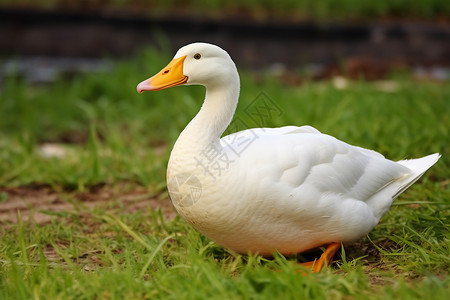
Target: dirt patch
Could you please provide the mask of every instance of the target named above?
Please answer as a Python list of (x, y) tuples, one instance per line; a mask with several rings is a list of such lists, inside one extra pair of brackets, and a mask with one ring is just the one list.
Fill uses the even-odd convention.
[(0, 187), (0, 223), (17, 223), (19, 211), (23, 221), (31, 221), (38, 224), (42, 224), (50, 222), (53, 216), (65, 212), (72, 212), (81, 207), (88, 209), (92, 209), (96, 207), (103, 207), (110, 211), (114, 211), (119, 209), (123, 212), (130, 213), (149, 208), (155, 210), (160, 209), (166, 219), (172, 219), (176, 216), (176, 212), (169, 199), (158, 194), (154, 194), (145, 188), (131, 184), (132, 185), (100, 185), (91, 187), (87, 190), (82, 192), (58, 191), (47, 185), (37, 185), (22, 187)]

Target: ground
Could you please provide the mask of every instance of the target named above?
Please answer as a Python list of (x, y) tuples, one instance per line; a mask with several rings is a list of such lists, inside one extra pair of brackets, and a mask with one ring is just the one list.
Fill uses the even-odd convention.
[(0, 224), (16, 223), (19, 210), (23, 221), (27, 222), (30, 221), (37, 224), (45, 224), (50, 222), (52, 217), (61, 212), (72, 212), (80, 205), (87, 209), (91, 209), (97, 206), (102, 207), (108, 207), (109, 212), (113, 212), (118, 207), (114, 207), (114, 199), (119, 199), (124, 208), (122, 213), (132, 213), (144, 209), (150, 208), (154, 210), (160, 209), (164, 216), (168, 220), (173, 220), (176, 215), (176, 211), (168, 199), (160, 199), (156, 196), (151, 194), (147, 189), (133, 184), (125, 185), (112, 186), (101, 184), (102, 185), (93, 186), (82, 192), (76, 191), (65, 191), (57, 192), (47, 185), (37, 185), (17, 187), (0, 187), (0, 193), (3, 199), (0, 203)]

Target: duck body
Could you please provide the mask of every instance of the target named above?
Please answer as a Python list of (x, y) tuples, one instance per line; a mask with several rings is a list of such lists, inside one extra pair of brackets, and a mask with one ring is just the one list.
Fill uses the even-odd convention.
[[(178, 213), (201, 232), (219, 244), (240, 253), (252, 252), (268, 255), (278, 252), (285, 254), (294, 254), (336, 241), (350, 242), (361, 238), (374, 228), (393, 202), (393, 198), (415, 175), (410, 169), (399, 163), (388, 160), (376, 152), (352, 146), (317, 131), (310, 127), (287, 127), (283, 128), (258, 130), (257, 137), (239, 156), (234, 152), (233, 145), (228, 143), (229, 137), (222, 138), (222, 169), (220, 174), (211, 166), (209, 170), (198, 164), (203, 155), (199, 152), (194, 152), (192, 157), (186, 156), (179, 160), (177, 155), (171, 157), (168, 170), (169, 192)], [(177, 174), (189, 174), (200, 179), (201, 196), (185, 205), (180, 204), (179, 183), (175, 179)], [(192, 191), (186, 188), (183, 197), (190, 197)]]
[[(239, 97), (239, 77), (235, 66), (228, 54), (217, 46), (203, 43), (194, 43), (180, 49), (169, 66), (153, 77), (138, 86), (138, 91), (155, 90), (179, 84), (203, 84), (206, 88), (206, 98), (200, 111), (181, 133), (171, 153), (167, 171), (168, 190), (173, 203), (180, 215), (201, 232), (217, 243), (239, 253), (257, 253), (268, 256), (274, 253), (293, 254), (335, 242), (349, 242), (359, 239), (372, 230), (387, 211), (396, 197), (414, 182), (439, 159), (440, 154), (433, 154), (423, 158), (395, 162), (387, 159), (377, 152), (350, 145), (308, 126), (249, 129), (220, 138), (232, 119)], [(180, 65), (175, 78), (163, 78), (167, 74), (172, 75)]]

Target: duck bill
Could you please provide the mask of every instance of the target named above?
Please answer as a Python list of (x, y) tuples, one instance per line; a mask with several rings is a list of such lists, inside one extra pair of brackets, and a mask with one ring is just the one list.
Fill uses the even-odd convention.
[(158, 73), (152, 77), (139, 83), (137, 87), (137, 92), (142, 93), (145, 91), (155, 91), (183, 84), (187, 82), (188, 77), (183, 74), (183, 65), (186, 55), (178, 58), (174, 59), (164, 68)]

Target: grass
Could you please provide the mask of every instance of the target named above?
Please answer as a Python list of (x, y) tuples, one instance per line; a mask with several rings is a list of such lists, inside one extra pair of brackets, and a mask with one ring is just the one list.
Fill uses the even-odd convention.
[(153, 15), (160, 14), (167, 14), (173, 12), (188, 12), (194, 15), (201, 15), (208, 14), (222, 17), (224, 12), (228, 14), (239, 14), (255, 18), (282, 17), (288, 16), (293, 18), (326, 20), (335, 19), (360, 19), (364, 20), (385, 17), (415, 18), (430, 19), (438, 17), (444, 17), (450, 13), (450, 6), (446, 1), (438, 0), (424, 0), (420, 1), (408, 0), (398, 0), (394, 1), (384, 0), (375, 1), (335, 0), (320, 1), (308, 0), (290, 0), (272, 1), (268, 0), (256, 2), (252, 0), (238, 1), (211, 0), (207, 2), (196, 0), (182, 1), (178, 0), (145, 2), (136, 0), (132, 1), (117, 0), (103, 1), (92, 1), (82, 4), (72, 3), (68, 4), (62, 0), (41, 0), (37, 1), (23, 0), (0, 0), (0, 5), (28, 6), (45, 8), (60, 7), (97, 10), (104, 11), (105, 7), (110, 9), (123, 10), (124, 8), (137, 9), (142, 12), (148, 12)]
[[(448, 268), (450, 264), (449, 203), (450, 129), (450, 86), (446, 83), (418, 82), (409, 78), (392, 76), (397, 88), (393, 93), (380, 90), (376, 83), (361, 81), (351, 82), (347, 89), (336, 89), (331, 82), (306, 82), (301, 87), (286, 86), (279, 80), (263, 76), (256, 82), (249, 72), (242, 72), (242, 98), (236, 115), (247, 127), (308, 124), (350, 143), (377, 150), (395, 160), (440, 152), (444, 156), (421, 180), (399, 198), (378, 226), (362, 241), (346, 247), (334, 265), (319, 274), (295, 275), (297, 257), (266, 259), (256, 255), (244, 256), (229, 252), (205, 238), (180, 218), (168, 219), (160, 211), (149, 208), (128, 211), (120, 192), (121, 187), (144, 189), (149, 197), (157, 197), (160, 204), (169, 201), (165, 187), (165, 170), (171, 147), (179, 133), (200, 107), (204, 92), (201, 87), (182, 87), (140, 95), (135, 92), (135, 84), (160, 70), (171, 57), (150, 50), (141, 53), (136, 59), (118, 63), (111, 73), (83, 75), (70, 80), (61, 79), (51, 86), (31, 86), (17, 78), (8, 78), (0, 92), (0, 205), (11, 201), (15, 189), (37, 190), (43, 186), (58, 194), (58, 202), (70, 203), (75, 208), (59, 211), (30, 209), (32, 216), (26, 219), (20, 215), (15, 223), (4, 222), (0, 228), (0, 299), (77, 299), (240, 298), (399, 299), (446, 299), (450, 291)], [(252, 102), (262, 91), (281, 112), (259, 122), (246, 113)], [(108, 201), (89, 206), (87, 201), (77, 196), (81, 193), (93, 193), (99, 184), (110, 190), (119, 189)], [(67, 154), (62, 157), (46, 157), (41, 154), (42, 144), (62, 145)], [(33, 221), (33, 213), (50, 215), (52, 221), (41, 224)]]

